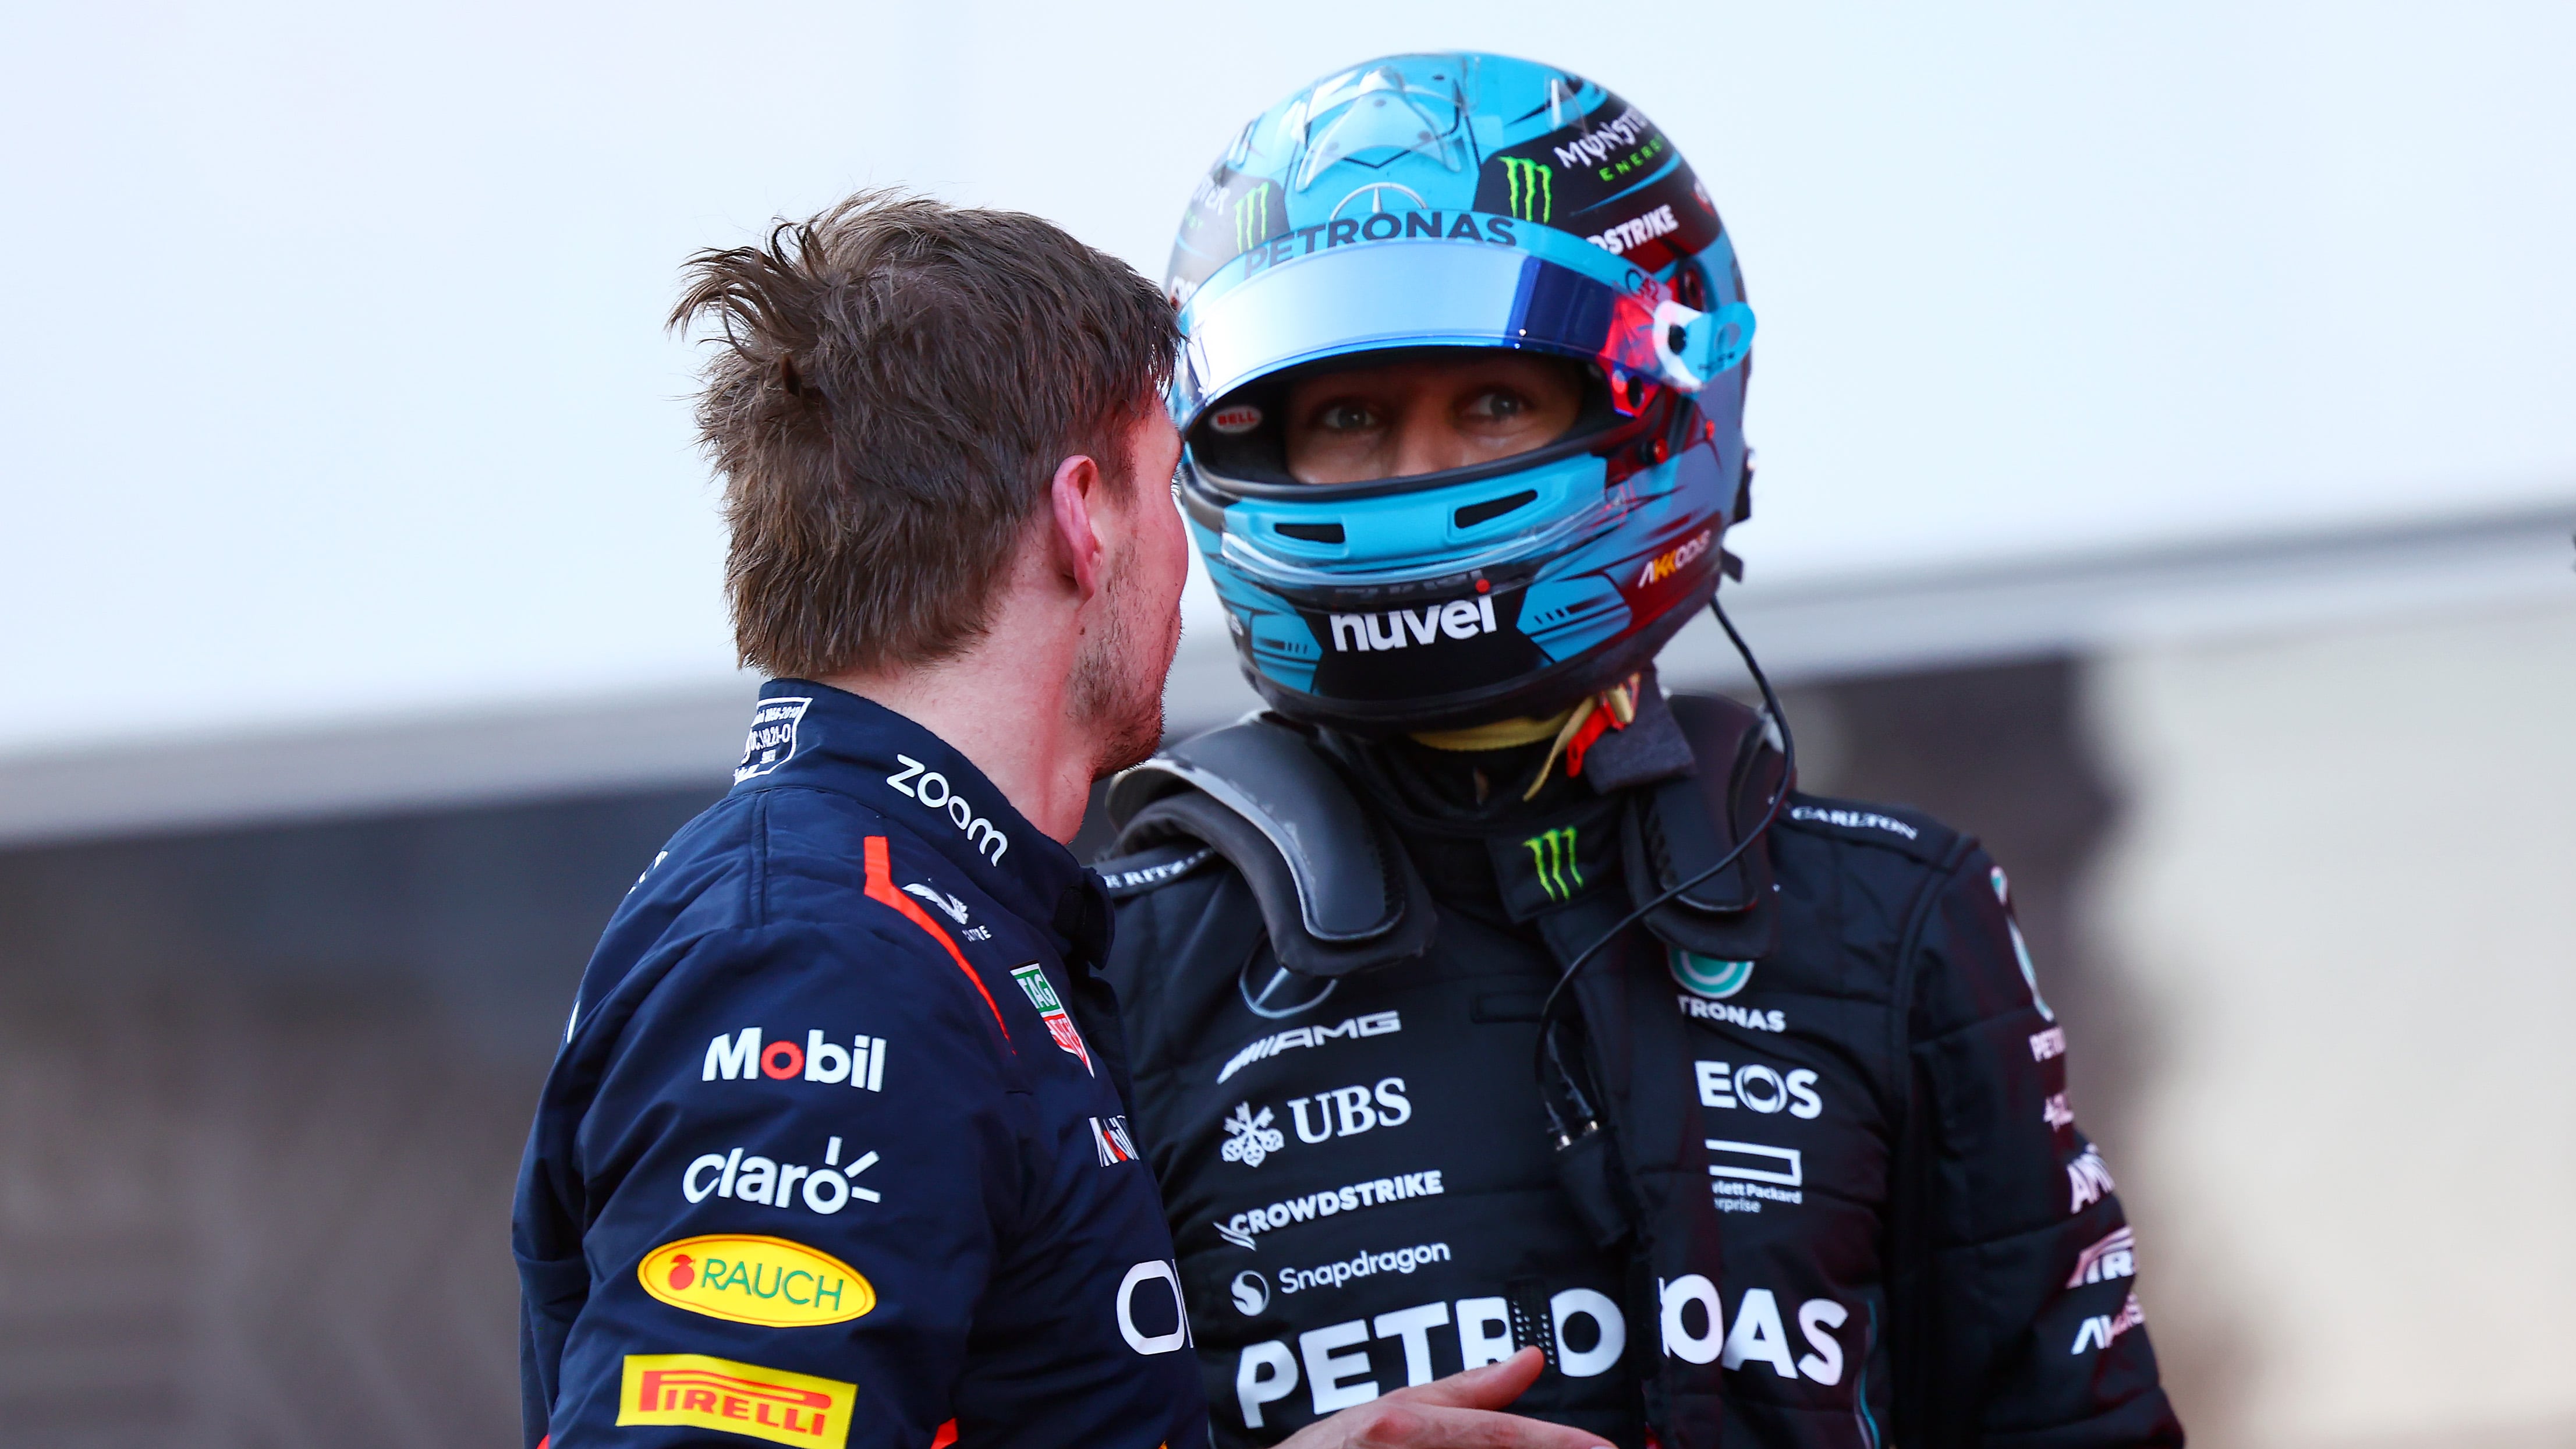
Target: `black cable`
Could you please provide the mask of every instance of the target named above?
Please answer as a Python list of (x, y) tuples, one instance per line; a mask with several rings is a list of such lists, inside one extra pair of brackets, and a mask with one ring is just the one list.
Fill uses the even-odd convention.
[(1795, 742), (1779, 699), (1752, 652), (1713, 593), (1709, 606), (1760, 690), (1770, 725), (1778, 731), (1784, 760), (1780, 780), (1756, 826), (1718, 861), (1666, 890), (1633, 911), (1570, 960), (1543, 1002), (1533, 1069), (1540, 1079), (1542, 1103), (1561, 1146), (1572, 1138), (1552, 1099), (1545, 1069), (1551, 1066), (1588, 1128), (1594, 1121), (1590, 1106), (1559, 1053), (1554, 1038), (1554, 1018), (1566, 988), (1597, 953), (1666, 903), (1732, 865), (1768, 831), (1784, 806), (1794, 776)]

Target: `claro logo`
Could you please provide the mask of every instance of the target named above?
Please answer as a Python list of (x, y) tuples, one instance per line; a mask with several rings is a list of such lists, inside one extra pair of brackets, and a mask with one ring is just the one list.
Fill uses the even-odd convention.
[(1008, 848), (1008, 838), (985, 818), (978, 817), (941, 772), (927, 771), (922, 762), (898, 753), (897, 760), (903, 768), (885, 779), (894, 789), (935, 810), (942, 811), (967, 838), (969, 845), (997, 866)]
[(1369, 614), (1333, 614), (1328, 617), (1335, 652), (1363, 652), (1398, 649), (1414, 645), (1430, 645), (1442, 639), (1464, 640), (1497, 631), (1498, 626), (1490, 594), (1475, 599), (1428, 605), (1418, 611), (1401, 609)]

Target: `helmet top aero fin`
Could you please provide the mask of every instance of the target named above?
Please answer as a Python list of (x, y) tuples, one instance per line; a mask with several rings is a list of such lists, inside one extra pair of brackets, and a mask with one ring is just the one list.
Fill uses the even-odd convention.
[[(1252, 119), (1212, 167), (1186, 207), (1166, 276), (1185, 339), (1167, 401), (1185, 440), (1180, 495), (1248, 677), (1272, 708), (1294, 719), (1369, 733), (1449, 728), (1559, 709), (1632, 674), (1713, 594), (1726, 558), (1721, 539), (1750, 496), (1741, 414), (1754, 327), (1731, 244), (1713, 203), (1669, 139), (1638, 110), (1595, 83), (1548, 66), (1485, 53), (1386, 56), (1327, 76)], [(1420, 349), (1498, 349), (1563, 359), (1579, 368), (1588, 391), (1575, 424), (1544, 447), (1467, 468), (1356, 483), (1302, 484), (1287, 472), (1284, 407), (1294, 378), (1313, 371), (1399, 360)]]

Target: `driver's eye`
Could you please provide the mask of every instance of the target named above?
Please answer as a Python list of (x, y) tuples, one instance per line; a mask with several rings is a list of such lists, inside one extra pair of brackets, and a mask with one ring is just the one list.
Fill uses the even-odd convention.
[(1491, 421), (1504, 421), (1519, 417), (1530, 410), (1530, 402), (1517, 393), (1507, 389), (1495, 388), (1481, 393), (1469, 403), (1465, 411), (1469, 417)]
[(1350, 400), (1342, 400), (1326, 404), (1315, 414), (1315, 426), (1326, 431), (1343, 432), (1363, 430), (1377, 425), (1379, 421), (1375, 413), (1362, 403)]

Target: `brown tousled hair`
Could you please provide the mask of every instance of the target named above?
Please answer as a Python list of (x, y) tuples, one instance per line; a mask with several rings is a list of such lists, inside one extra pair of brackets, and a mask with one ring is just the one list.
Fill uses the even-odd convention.
[(950, 207), (926, 198), (866, 191), (802, 223), (779, 222), (762, 246), (700, 251), (686, 263), (687, 289), (669, 319), (674, 330), (710, 320), (719, 334), (695, 413), (702, 443), (724, 481), (729, 599), (740, 660), (775, 676), (815, 677), (925, 663), (952, 656), (983, 637), (996, 584), (1009, 569), (1063, 457), (1089, 453), (1115, 478), (1132, 472), (1124, 439), (1169, 373), (1177, 334), (1173, 311), (1154, 284), (1034, 215)]

